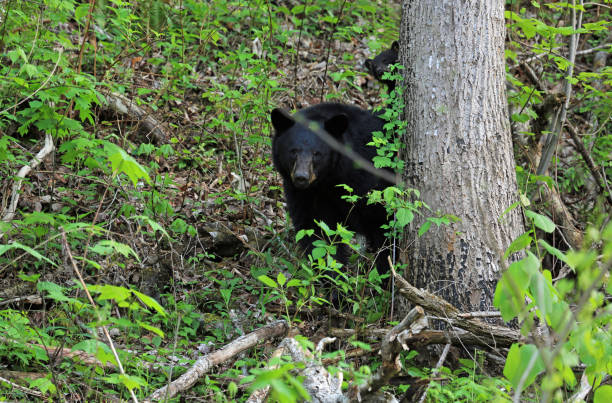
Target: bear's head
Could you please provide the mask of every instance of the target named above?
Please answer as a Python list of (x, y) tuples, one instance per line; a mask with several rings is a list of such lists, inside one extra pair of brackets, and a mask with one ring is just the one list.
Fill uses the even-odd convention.
[(399, 44), (396, 40), (391, 44), (391, 48), (382, 52), (373, 59), (367, 59), (365, 62), (365, 66), (376, 79), (390, 86), (394, 86), (393, 82), (389, 80), (382, 80), (383, 74), (389, 71), (389, 65), (398, 63), (399, 57)]
[(285, 179), (290, 179), (292, 184), (299, 189), (305, 189), (315, 185), (319, 181), (328, 176), (333, 169), (338, 155), (320, 136), (326, 134), (341, 142), (344, 133), (349, 126), (348, 117), (344, 114), (337, 114), (332, 117), (312, 120), (306, 118), (298, 112), (294, 117), (282, 109), (276, 108), (271, 113), (271, 119), (275, 132), (273, 140), (273, 159), (277, 169)]

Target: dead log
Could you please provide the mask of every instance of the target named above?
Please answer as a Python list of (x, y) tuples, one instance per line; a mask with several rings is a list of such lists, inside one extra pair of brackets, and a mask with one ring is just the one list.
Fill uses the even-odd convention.
[(156, 144), (164, 144), (167, 140), (168, 136), (164, 132), (160, 123), (152, 117), (146, 111), (141, 108), (132, 100), (123, 95), (116, 93), (105, 94), (108, 102), (108, 106), (117, 113), (131, 116), (141, 124), (147, 136), (150, 134)]
[(484, 341), (489, 345), (495, 347), (508, 346), (522, 339), (521, 336), (517, 330), (502, 326), (487, 323), (477, 319), (467, 318), (455, 307), (445, 300), (425, 290), (420, 290), (413, 286), (401, 276), (397, 274), (391, 261), (389, 261), (391, 269), (395, 279), (397, 290), (399, 293), (412, 303), (421, 307), (427, 312), (445, 321), (452, 326), (461, 328), (468, 331)]
[(145, 401), (164, 400), (172, 398), (178, 393), (188, 389), (192, 386), (205, 374), (213, 367), (227, 360), (243, 351), (256, 345), (261, 341), (280, 336), (286, 333), (289, 328), (287, 322), (283, 320), (279, 320), (258, 329), (231, 342), (221, 349), (199, 358), (190, 369), (178, 378), (167, 385), (153, 392)]

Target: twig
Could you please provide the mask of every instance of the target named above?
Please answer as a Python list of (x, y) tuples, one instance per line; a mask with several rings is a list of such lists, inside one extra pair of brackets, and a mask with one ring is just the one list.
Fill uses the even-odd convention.
[(586, 401), (586, 398), (592, 389), (592, 387), (588, 380), (586, 373), (583, 373), (580, 380), (580, 385), (579, 389), (575, 394), (570, 397), (568, 401), (572, 403)]
[[(569, 63), (565, 80), (565, 87), (564, 92), (565, 100), (556, 118), (553, 122), (553, 126), (548, 134), (539, 165), (536, 171), (536, 175), (544, 175), (548, 169), (553, 152), (556, 148), (561, 130), (564, 125), (571, 98), (572, 86), (571, 82), (573, 74), (577, 47), (580, 33), (574, 32), (570, 38), (570, 48)], [(573, 6), (571, 10), (572, 20), (572, 28), (576, 31), (579, 29), (582, 21), (582, 10), (579, 14), (578, 21), (576, 21), (576, 15), (575, 0), (572, 1)]]
[(315, 349), (315, 353), (319, 355), (323, 350), (324, 347), (328, 344), (330, 344), (336, 341), (336, 337), (324, 337), (318, 342), (316, 347)]
[[(572, 124), (568, 122), (567, 126), (567, 130), (571, 137), (573, 141), (575, 149), (579, 152), (588, 168), (595, 180), (601, 191), (601, 194), (604, 195), (609, 204), (612, 206), (612, 193), (609, 188), (607, 183), (601, 176), (598, 169), (596, 167), (594, 162), (589, 153), (580, 139), (575, 129)], [(606, 191), (609, 193), (606, 195)]]
[[(449, 343), (447, 344), (446, 344), (444, 349), (437, 363), (435, 368), (432, 372), (431, 376), (432, 378), (436, 376), (439, 371), (440, 368), (444, 362), (448, 353), (450, 349), (451, 344)], [(421, 397), (419, 401), (419, 403), (423, 403), (427, 395), (427, 393), (431, 385), (431, 381), (427, 386)]]
[(150, 401), (162, 399), (171, 399), (178, 393), (189, 388), (193, 385), (214, 366), (219, 364), (247, 349), (257, 345), (260, 341), (286, 334), (288, 327), (287, 321), (279, 320), (256, 330), (231, 342), (221, 349), (199, 358), (190, 369), (174, 381), (167, 385), (153, 392), (145, 401)]
[[(28, 348), (40, 348), (44, 349), (49, 357), (53, 356), (55, 357), (64, 358), (64, 357), (73, 359), (77, 358), (82, 364), (108, 369), (113, 369), (117, 367), (111, 362), (103, 363), (93, 355), (84, 351), (77, 350), (73, 350), (69, 348), (62, 347), (48, 346), (36, 343), (23, 343), (21, 346)], [(4, 337), (0, 337), (0, 340), (5, 344), (11, 344), (16, 343), (14, 340)]]
[[(41, 149), (28, 164), (23, 166), (18, 172), (12, 187), (12, 191), (11, 200), (3, 217), (2, 220), (6, 222), (11, 221), (14, 217), (20, 196), (19, 191), (24, 178), (43, 161), (42, 160), (54, 150), (53, 140), (51, 134), (47, 133), (45, 136), (45, 140), (44, 145)], [(0, 233), (0, 240), (4, 234), (5, 233)]]
[(6, 299), (0, 302), (0, 306), (8, 305), (13, 304), (19, 303), (23, 304), (24, 303), (38, 305), (42, 304), (42, 299), (40, 295), (34, 294), (32, 295), (22, 296)]
[(8, 384), (13, 388), (17, 389), (29, 395), (31, 395), (42, 398), (44, 395), (40, 392), (27, 388), (10, 381), (11, 380), (5, 379), (7, 378), (0, 377), (0, 381), (4, 382)]
[[(561, 46), (556, 48), (552, 49), (550, 53), (549, 52), (543, 53), (538, 54), (525, 59), (509, 67), (511, 69), (515, 69), (519, 67), (523, 64), (532, 62), (533, 61), (549, 55), (551, 54), (555, 54), (554, 51), (561, 49)], [(607, 44), (600, 45), (593, 48), (581, 50), (576, 52), (577, 57), (579, 54), (580, 56), (585, 55), (596, 52), (600, 50), (610, 48), (612, 45), (612, 43), (605, 43)], [(557, 55), (561, 57), (563, 56)]]
[(54, 74), (57, 68), (63, 52), (63, 47), (60, 47), (58, 51), (58, 55), (56, 63), (53, 68), (51, 72), (44, 82), (32, 93), (21, 100), (15, 104), (1, 111), (0, 110), (0, 115), (9, 110), (16, 107), (25, 102), (31, 98), (44, 88)]
[(462, 313), (457, 316), (465, 318), (486, 317), (501, 317), (501, 313), (498, 311), (480, 311), (478, 312)]
[[(60, 231), (62, 235), (62, 241), (63, 247), (75, 272), (88, 299), (96, 314), (99, 323), (103, 323), (102, 317), (100, 315), (96, 304), (92, 297), (80, 272), (78, 269), (71, 252), (70, 247), (67, 241), (66, 234), (63, 227), (60, 227)], [(125, 372), (111, 337), (105, 325), (100, 325), (101, 328), (106, 338), (110, 348), (114, 356), (120, 373), (125, 376)], [(128, 389), (133, 402), (137, 403), (138, 401), (133, 389)]]

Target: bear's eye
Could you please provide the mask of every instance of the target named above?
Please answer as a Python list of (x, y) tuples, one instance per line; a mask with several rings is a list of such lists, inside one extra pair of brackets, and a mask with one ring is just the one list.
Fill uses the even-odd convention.
[(297, 149), (292, 149), (291, 148), (290, 153), (292, 156), (296, 156), (297, 154)]
[(321, 156), (321, 153), (318, 151), (316, 151), (313, 153), (315, 158), (316, 156), (317, 158)]

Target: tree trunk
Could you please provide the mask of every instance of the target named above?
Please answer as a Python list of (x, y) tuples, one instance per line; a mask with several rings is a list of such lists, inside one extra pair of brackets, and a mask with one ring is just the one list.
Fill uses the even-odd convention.
[(449, 0), (427, 1), (404, 0), (400, 34), (400, 62), (404, 65), (405, 119), (408, 123), (403, 154), (406, 165), (404, 178), (407, 184), (421, 191), (421, 198), (433, 211), (458, 216), (461, 222), (439, 227), (434, 226), (421, 238), (415, 234), (422, 221), (415, 221), (406, 233), (403, 259), (408, 265), (406, 277), (413, 285), (433, 291), (463, 311), (491, 310), (495, 286), (505, 264), (500, 261), (509, 243), (524, 231), (520, 209), (515, 209), (500, 219), (503, 212), (518, 199), (514, 160), (505, 95), (504, 42), (504, 0)]

